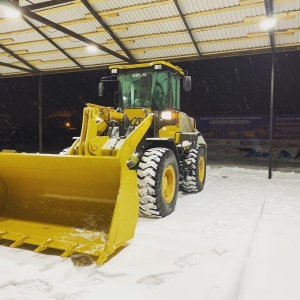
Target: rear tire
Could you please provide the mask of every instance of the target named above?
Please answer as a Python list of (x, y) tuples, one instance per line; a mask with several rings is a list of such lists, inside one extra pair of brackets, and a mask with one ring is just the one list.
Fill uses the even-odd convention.
[(139, 194), (139, 207), (141, 216), (156, 217), (165, 217), (173, 212), (175, 208), (177, 199), (179, 183), (179, 174), (177, 161), (173, 152), (166, 148), (161, 148), (157, 147), (157, 148), (148, 149), (142, 157), (137, 170)]
[(204, 189), (206, 174), (206, 150), (203, 146), (199, 146), (195, 149), (190, 150), (186, 159), (190, 161), (191, 165), (191, 170), (190, 172), (182, 182), (182, 188), (185, 192), (190, 193), (195, 193), (199, 192)]

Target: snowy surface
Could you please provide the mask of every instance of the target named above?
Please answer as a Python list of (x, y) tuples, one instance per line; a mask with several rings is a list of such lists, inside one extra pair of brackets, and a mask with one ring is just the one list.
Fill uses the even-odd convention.
[(0, 300), (39, 300), (58, 299), (62, 300), (93, 299), (154, 299), (225, 300), (229, 299), (246, 300), (267, 300), (300, 299), (300, 174), (274, 172), (272, 181), (267, 179), (267, 171), (227, 167), (210, 167), (207, 171), (207, 179), (205, 188), (201, 193), (189, 195), (180, 192), (175, 212), (165, 219), (152, 219), (140, 218), (137, 225), (135, 237), (122, 249), (101, 266), (75, 267), (70, 259), (52, 255), (38, 254), (25, 249), (14, 249), (0, 243)]

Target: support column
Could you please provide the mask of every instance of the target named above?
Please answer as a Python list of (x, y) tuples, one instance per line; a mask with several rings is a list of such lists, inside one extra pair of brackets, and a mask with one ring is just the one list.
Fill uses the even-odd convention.
[(42, 153), (43, 151), (43, 115), (42, 111), (43, 113), (42, 107), (43, 109), (42, 103), (43, 105), (42, 98), (42, 75), (39, 75), (39, 103), (38, 107), (39, 111), (39, 153)]
[(275, 62), (275, 50), (273, 46), (272, 48), (271, 68), (271, 82), (270, 101), (270, 117), (269, 136), (269, 172), (268, 179), (271, 179), (272, 177), (272, 160), (273, 158), (272, 153), (273, 133), (273, 129), (274, 121), (273, 123), (274, 109), (274, 82)]

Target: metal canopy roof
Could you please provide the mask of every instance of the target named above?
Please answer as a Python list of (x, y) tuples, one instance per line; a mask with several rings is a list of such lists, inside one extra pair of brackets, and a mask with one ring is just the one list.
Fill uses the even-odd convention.
[[(155, 60), (180, 61), (256, 53), (270, 52), (273, 44), (278, 51), (298, 50), (300, 45), (300, 0), (157, 0), (18, 0), (0, 0), (0, 77), (20, 76), (105, 68), (109, 65), (127, 62), (147, 62)], [(258, 23), (272, 13), (278, 20), (273, 34), (261, 30)], [(18, 1), (22, 14), (21, 18), (11, 19), (6, 17), (5, 12), (8, 4), (16, 6)], [(89, 43), (98, 47), (94, 53), (89, 53), (86, 47)]]

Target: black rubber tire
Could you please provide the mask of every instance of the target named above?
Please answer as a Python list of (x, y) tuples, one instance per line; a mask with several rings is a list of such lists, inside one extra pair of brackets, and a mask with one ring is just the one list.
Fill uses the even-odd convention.
[[(191, 163), (191, 172), (183, 179), (182, 184), (182, 190), (188, 193), (195, 193), (200, 192), (204, 188), (206, 176), (206, 149), (202, 146), (197, 146), (196, 150), (195, 148), (190, 150), (186, 159), (190, 161)], [(198, 164), (202, 163), (203, 172), (202, 176), (199, 171), (200, 165)]]
[[(141, 159), (137, 170), (139, 194), (139, 206), (140, 216), (155, 217), (165, 217), (173, 212), (175, 208), (177, 199), (179, 184), (179, 174), (177, 161), (175, 155), (170, 149), (157, 147), (149, 149), (145, 152)], [(167, 202), (163, 191), (163, 184), (162, 180), (165, 172), (170, 172), (174, 178), (170, 180), (173, 181), (172, 190), (169, 194), (170, 197)]]

